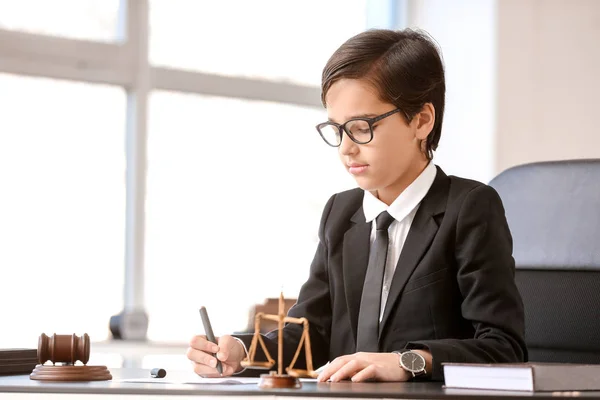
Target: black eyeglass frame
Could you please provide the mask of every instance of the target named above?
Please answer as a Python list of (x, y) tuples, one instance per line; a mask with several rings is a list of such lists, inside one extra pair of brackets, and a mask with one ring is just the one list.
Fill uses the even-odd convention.
[[(340, 147), (343, 137), (343, 131), (354, 142), (358, 144), (367, 144), (373, 140), (373, 125), (378, 122), (398, 112), (402, 112), (407, 120), (410, 121), (411, 119), (400, 107), (383, 114), (372, 118), (354, 118), (347, 121), (343, 124), (339, 124), (329, 121), (316, 125), (316, 128), (319, 134), (326, 144), (332, 147)], [(368, 123), (370, 131), (370, 138), (366, 141), (359, 141), (346, 129), (346, 125), (355, 121), (363, 121)], [(341, 139), (337, 145), (331, 144), (325, 137), (321, 130), (324, 126), (333, 126), (337, 128)]]

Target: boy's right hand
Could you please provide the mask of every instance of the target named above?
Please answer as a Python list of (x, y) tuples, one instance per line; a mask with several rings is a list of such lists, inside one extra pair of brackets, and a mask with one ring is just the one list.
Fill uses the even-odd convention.
[[(236, 372), (240, 371), (242, 368), (240, 363), (246, 356), (244, 347), (238, 340), (230, 335), (225, 335), (216, 339), (217, 345), (207, 340), (205, 335), (196, 335), (190, 341), (190, 346), (187, 351), (187, 358), (193, 362), (193, 369), (196, 374), (205, 377), (210, 377), (229, 376)], [(216, 369), (216, 364), (217, 358), (221, 361), (223, 372), (221, 376)]]

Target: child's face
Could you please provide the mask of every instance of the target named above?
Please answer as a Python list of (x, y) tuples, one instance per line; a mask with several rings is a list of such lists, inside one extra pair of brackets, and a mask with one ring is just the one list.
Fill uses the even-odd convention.
[[(401, 111), (379, 121), (374, 125), (372, 141), (366, 144), (356, 144), (344, 133), (339, 150), (340, 159), (362, 189), (374, 192), (381, 199), (390, 195), (396, 196), (409, 184), (413, 181), (427, 163), (427, 158), (420, 148), (420, 141), (424, 139), (419, 114), (408, 124)], [(328, 116), (331, 121), (342, 124), (354, 117), (367, 114), (377, 116), (388, 112), (397, 108), (392, 104), (381, 102), (375, 89), (366, 81), (354, 79), (343, 79), (333, 84), (327, 92), (326, 101)]]

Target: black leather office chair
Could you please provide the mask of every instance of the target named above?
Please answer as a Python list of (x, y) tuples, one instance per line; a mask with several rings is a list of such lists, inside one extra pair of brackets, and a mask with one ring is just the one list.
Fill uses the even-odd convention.
[(526, 340), (529, 350), (529, 361), (548, 362), (600, 363), (600, 160), (578, 160), (527, 164), (509, 169), (489, 182), (499, 193), (502, 199), (513, 238), (516, 264), (516, 280), (525, 305), (526, 319)]

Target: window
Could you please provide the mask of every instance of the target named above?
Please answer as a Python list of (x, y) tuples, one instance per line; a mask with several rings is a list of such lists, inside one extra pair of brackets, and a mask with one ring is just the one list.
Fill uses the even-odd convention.
[(125, 170), (124, 137), (126, 98), (122, 88), (0, 74), (0, 185), (3, 189), (0, 204), (0, 263), (3, 273), (0, 283), (0, 304), (12, 304), (2, 310), (3, 328), (0, 332), (1, 347), (33, 347), (41, 333), (54, 334), (88, 333), (93, 341), (101, 340), (108, 336), (108, 319), (123, 308), (125, 200)]
[(319, 85), (323, 66), (336, 48), (353, 35), (366, 29), (366, 0), (348, 2), (344, 0), (315, 0), (295, 1), (265, 0), (230, 2), (226, 1), (208, 2), (193, 0), (183, 0), (176, 2), (168, 0), (150, 0), (150, 61), (156, 65), (195, 70), (212, 73), (291, 81), (298, 83)]
[(0, 29), (14, 30), (80, 39), (103, 41), (115, 41), (117, 37), (118, 20), (120, 0), (54, 0), (50, 1), (44, 0), (0, 0)]
[[(146, 308), (150, 318), (149, 339), (182, 342), (201, 330), (198, 306), (207, 306), (217, 334), (247, 329), (248, 308), (282, 292), (289, 298), (295, 297), (307, 276), (317, 242), (317, 230), (323, 206), (331, 194), (356, 185), (339, 163), (337, 151), (323, 143), (313, 126), (327, 118), (318, 98), (321, 71), (328, 58), (341, 43), (367, 27), (366, 9), (371, 0), (282, 2), (274, 0), (230, 3), (188, 0), (0, 0), (0, 147), (0, 184), (4, 192), (0, 204), (0, 264), (5, 272), (0, 283), (0, 302), (19, 305), (6, 309), (3, 318), (20, 323), (19, 329), (0, 332), (0, 343), (6, 347), (31, 347), (41, 333), (88, 333), (95, 343), (108, 337), (108, 318), (133, 305)], [(112, 364), (142, 365), (142, 358), (126, 359), (123, 349), (104, 348), (103, 356)], [(229, 307), (215, 277), (226, 274), (237, 304)], [(223, 213), (229, 213), (234, 223), (224, 223)], [(126, 237), (134, 244), (125, 256)], [(141, 58), (149, 43), (149, 61)], [(217, 79), (217, 90), (205, 83)], [(266, 82), (268, 90), (253, 90)], [(147, 193), (139, 193), (144, 179)], [(127, 156), (134, 168), (126, 170)], [(143, 245), (144, 259), (137, 253)]]
[(187, 341), (191, 335), (202, 331), (198, 309), (202, 305), (207, 307), (216, 334), (245, 330), (250, 306), (264, 301), (265, 297), (277, 297), (282, 286), (285, 297), (296, 297), (302, 283), (306, 280), (317, 242), (317, 231), (324, 204), (333, 193), (356, 186), (338, 159), (337, 150), (326, 145), (313, 126), (327, 118), (325, 110), (266, 102), (164, 92), (155, 92), (150, 96), (149, 115), (147, 206), (146, 211), (146, 304), (150, 317), (149, 338), (162, 341)]

